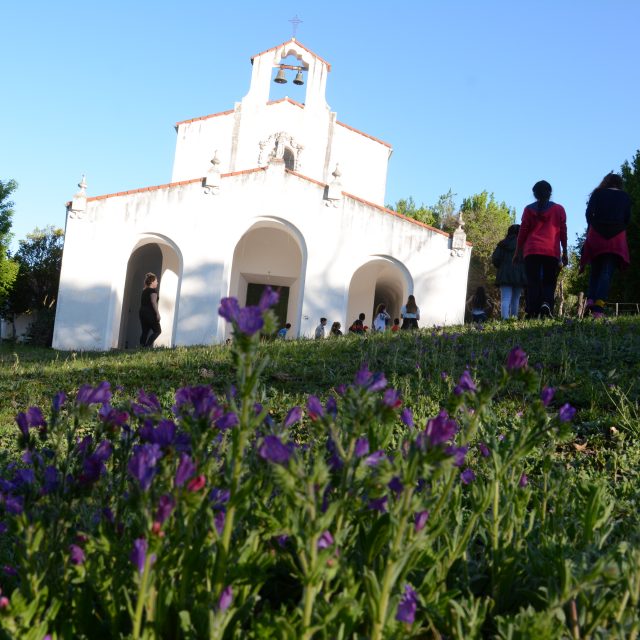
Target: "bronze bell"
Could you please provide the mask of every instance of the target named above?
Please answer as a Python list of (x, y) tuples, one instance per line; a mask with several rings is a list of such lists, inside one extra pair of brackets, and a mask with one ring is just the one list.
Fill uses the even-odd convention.
[(274, 80), (275, 83), (282, 84), (287, 83), (287, 80), (285, 76), (285, 70), (281, 68), (280, 68)]
[(303, 85), (304, 83), (302, 72), (303, 71), (299, 70), (298, 71), (295, 78), (293, 82), (296, 85)]

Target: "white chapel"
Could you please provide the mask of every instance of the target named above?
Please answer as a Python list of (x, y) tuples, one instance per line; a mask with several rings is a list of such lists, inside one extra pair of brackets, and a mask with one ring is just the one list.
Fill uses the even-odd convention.
[[(377, 303), (384, 302), (392, 318), (398, 317), (408, 295), (413, 293), (421, 310), (420, 326), (463, 323), (470, 249), (461, 226), (453, 236), (393, 212), (384, 206), (387, 169), (392, 150), (389, 144), (338, 120), (324, 98), (331, 68), (330, 64), (294, 39), (254, 56), (249, 92), (228, 111), (179, 122), (171, 183), (88, 198), (84, 178), (67, 211), (66, 231), (53, 344), (58, 349), (102, 350), (137, 347), (140, 333), (138, 311), (145, 272), (158, 274), (162, 333), (155, 345), (164, 346), (222, 343), (229, 335), (229, 326), (217, 313), (221, 298), (236, 296), (242, 305), (256, 303), (266, 285), (280, 289), (280, 302), (276, 311), (281, 323), (291, 322), (290, 338), (312, 336), (321, 316), (342, 323), (343, 332), (362, 311), (369, 326)], [(289, 81), (305, 95), (302, 102), (287, 97), (271, 100), (272, 89)]]

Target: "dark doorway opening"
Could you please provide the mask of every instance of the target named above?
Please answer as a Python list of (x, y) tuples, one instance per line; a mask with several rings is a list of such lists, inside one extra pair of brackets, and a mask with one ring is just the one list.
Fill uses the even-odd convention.
[[(288, 301), (290, 288), (286, 286), (273, 287), (280, 295), (277, 305), (273, 309), (278, 321), (278, 326), (283, 327), (287, 321), (287, 315)], [(263, 292), (268, 284), (248, 283), (247, 288), (246, 305), (258, 305)]]

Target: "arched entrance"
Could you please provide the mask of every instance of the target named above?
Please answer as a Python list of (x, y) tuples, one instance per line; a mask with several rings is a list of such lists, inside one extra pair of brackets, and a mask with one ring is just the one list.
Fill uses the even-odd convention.
[(392, 259), (385, 257), (377, 257), (358, 268), (353, 274), (349, 287), (347, 311), (347, 327), (362, 311), (366, 315), (365, 324), (371, 328), (374, 312), (379, 303), (384, 303), (392, 320), (400, 315), (400, 310), (413, 286), (410, 274), (402, 264)]
[(229, 295), (237, 298), (241, 305), (257, 304), (264, 288), (268, 285), (280, 291), (280, 302), (274, 310), (278, 318), (279, 327), (288, 322), (292, 324), (290, 335), (298, 335), (300, 326), (301, 303), (304, 286), (304, 271), (306, 267), (306, 248), (299, 232), (283, 222), (276, 219), (265, 219), (256, 224), (242, 236), (234, 251), (230, 280)]
[(160, 281), (159, 290), (159, 309), (161, 317), (162, 335), (155, 341), (156, 346), (173, 346), (175, 317), (177, 319), (177, 305), (181, 265), (180, 256), (175, 248), (164, 242), (158, 242), (156, 238), (148, 238), (141, 241), (131, 254), (128, 263), (124, 290), (118, 346), (122, 348), (134, 348), (139, 346), (140, 333), (141, 329), (138, 314), (141, 293), (144, 286), (144, 277), (147, 272), (152, 272), (158, 275)]

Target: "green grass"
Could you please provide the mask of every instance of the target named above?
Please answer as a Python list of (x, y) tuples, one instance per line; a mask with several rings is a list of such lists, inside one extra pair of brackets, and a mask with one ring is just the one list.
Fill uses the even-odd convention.
[[(371, 370), (384, 371), (391, 383), (402, 391), (405, 404), (413, 408), (421, 420), (433, 415), (465, 368), (469, 367), (477, 380), (490, 379), (499, 372), (510, 349), (518, 344), (528, 353), (530, 365), (541, 369), (543, 383), (558, 388), (555, 404), (569, 402), (579, 410), (575, 422), (577, 433), (606, 433), (616, 409), (616, 398), (622, 393), (632, 404), (637, 403), (640, 377), (640, 318), (622, 317), (609, 322), (567, 321), (489, 323), (480, 330), (467, 326), (381, 336), (353, 337), (321, 341), (283, 341), (265, 342), (261, 350), (269, 359), (264, 378), (264, 393), (274, 411), (302, 402), (308, 394), (323, 395), (336, 385), (350, 382), (362, 362), (367, 362)], [(223, 394), (233, 377), (231, 352), (228, 346), (210, 346), (108, 353), (66, 352), (4, 344), (0, 348), (0, 439), (5, 447), (17, 432), (14, 420), (15, 413), (32, 405), (41, 406), (46, 413), (53, 394), (60, 390), (72, 397), (80, 386), (108, 380), (114, 389), (119, 388), (115, 401), (133, 397), (140, 388), (156, 393), (165, 407), (171, 407), (175, 390), (185, 385), (206, 384)], [(507, 411), (517, 405), (518, 397), (504, 398), (502, 403)]]

